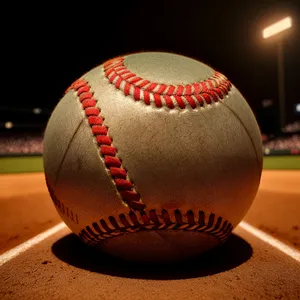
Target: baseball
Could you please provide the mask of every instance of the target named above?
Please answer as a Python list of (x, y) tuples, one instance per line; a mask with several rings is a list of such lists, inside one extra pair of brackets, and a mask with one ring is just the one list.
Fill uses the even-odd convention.
[(262, 169), (263, 154), (260, 130), (253, 113), (247, 102), (235, 86), (223, 75), (209, 66), (192, 58), (172, 53), (154, 52), (140, 52), (113, 58), (89, 71), (71, 85), (57, 104), (50, 117), (44, 134), (43, 153), (45, 176), (50, 195), (59, 214), (68, 227), (86, 243), (100, 248), (113, 256), (133, 261), (175, 261), (196, 256), (224, 242), (248, 211), (258, 190)]

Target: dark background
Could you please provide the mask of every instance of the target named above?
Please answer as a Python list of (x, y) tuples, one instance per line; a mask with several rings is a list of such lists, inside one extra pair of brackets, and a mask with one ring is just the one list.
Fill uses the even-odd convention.
[[(255, 114), (263, 132), (271, 132), (277, 129), (279, 124), (278, 107), (277, 58), (276, 37), (265, 40), (261, 37), (263, 28), (288, 15), (293, 18), (293, 27), (282, 35), (284, 42), (286, 109), (288, 123), (298, 119), (294, 112), (294, 104), (300, 102), (299, 81), (300, 61), (300, 1), (266, 1), (190, 1), (98, 1), (96, 5), (91, 2), (74, 2), (67, 6), (42, 1), (37, 4), (11, 2), (3, 13), (9, 21), (2, 21), (2, 63), (5, 80), (5, 91), (9, 96), (2, 95), (0, 105), (0, 122), (13, 121), (17, 128), (24, 129), (24, 126), (43, 130), (51, 112), (69, 85), (76, 79), (97, 65), (112, 57), (139, 51), (166, 51), (186, 55), (202, 61), (227, 76), (232, 83), (242, 92)], [(270, 99), (274, 102), (270, 107), (262, 109), (263, 99)], [(40, 115), (31, 114), (34, 107), (43, 108)]]

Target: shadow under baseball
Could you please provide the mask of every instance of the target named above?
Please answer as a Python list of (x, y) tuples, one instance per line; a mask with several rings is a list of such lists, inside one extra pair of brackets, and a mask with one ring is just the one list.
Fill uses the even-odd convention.
[(203, 254), (184, 261), (174, 263), (162, 264), (146, 264), (127, 262), (109, 255), (96, 248), (93, 248), (85, 244), (74, 234), (70, 234), (57, 241), (52, 245), (52, 251), (54, 255), (63, 261), (78, 268), (113, 276), (131, 278), (166, 280), (196, 278), (215, 274), (232, 269), (246, 262), (252, 255), (253, 250), (249, 243), (237, 235), (232, 234), (225, 243)]

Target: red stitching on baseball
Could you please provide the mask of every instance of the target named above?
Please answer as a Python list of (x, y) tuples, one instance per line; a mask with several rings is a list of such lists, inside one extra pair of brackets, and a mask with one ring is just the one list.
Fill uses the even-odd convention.
[[(130, 180), (126, 171), (122, 166), (122, 162), (117, 156), (117, 150), (113, 145), (112, 139), (109, 135), (107, 126), (103, 124), (104, 120), (101, 115), (101, 110), (96, 106), (97, 100), (93, 98), (94, 94), (91, 90), (90, 85), (85, 80), (79, 79), (72, 84), (67, 90), (68, 92), (73, 88), (76, 92), (92, 131), (98, 144), (101, 155), (102, 156), (107, 170), (110, 174), (123, 201), (132, 209), (141, 211), (145, 208), (145, 204), (143, 204), (140, 197), (133, 184)], [(129, 72), (121, 64), (117, 65), (119, 70), (122, 70), (122, 74), (126, 74)], [(121, 84), (122, 80), (119, 76), (117, 81), (117, 85)], [(110, 70), (106, 74), (113, 74)], [(92, 234), (90, 229), (87, 231)], [(130, 88), (127, 83), (127, 88)], [(107, 230), (106, 225), (103, 225)]]
[(87, 99), (83, 101), (82, 104), (84, 109), (90, 107), (95, 107), (96, 105), (96, 100), (94, 99)]
[(99, 222), (94, 222), (91, 226), (87, 226), (79, 232), (79, 236), (83, 241), (89, 244), (97, 244), (102, 240), (116, 236), (122, 235), (129, 232), (134, 232), (142, 230), (179, 230), (199, 232), (207, 234), (212, 236), (220, 242), (224, 242), (232, 232), (233, 228), (232, 224), (220, 217), (216, 218), (215, 214), (212, 213), (208, 215), (208, 221), (205, 215), (204, 211), (199, 211), (198, 214), (191, 210), (189, 210), (184, 214), (178, 209), (170, 211), (163, 209), (159, 215), (155, 210), (148, 211), (144, 210), (139, 212), (130, 211), (127, 215), (121, 213), (117, 218), (109, 215), (108, 220), (101, 219)]
[(110, 172), (112, 177), (115, 178), (126, 178), (127, 176), (127, 174), (125, 170), (121, 168), (110, 167)]
[(106, 135), (105, 136), (101, 135), (96, 135), (96, 142), (97, 140), (98, 144), (103, 145), (103, 144), (106, 145), (111, 145), (112, 141), (110, 137)]
[(131, 95), (135, 101), (142, 100), (146, 105), (150, 105), (152, 102), (157, 107), (168, 107), (169, 109), (173, 109), (177, 107), (183, 109), (187, 107), (194, 109), (198, 106), (215, 103), (224, 98), (224, 96), (228, 94), (231, 88), (231, 84), (227, 78), (219, 72), (215, 72), (213, 76), (203, 81), (185, 85), (179, 85), (175, 86), (152, 82), (139, 77), (128, 69), (124, 64), (124, 57), (119, 57), (105, 62), (104, 65), (104, 73), (110, 83), (114, 84), (116, 88), (120, 89), (126, 96)]
[(92, 131), (94, 135), (107, 135), (107, 128), (105, 126), (97, 125), (93, 125), (92, 127)]
[(111, 167), (119, 167), (117, 168), (121, 167), (122, 164), (120, 160), (116, 157), (112, 156), (106, 156), (108, 155), (104, 156), (105, 163), (108, 169)]
[[(101, 152), (104, 155), (115, 156), (117, 151), (115, 150), (117, 149), (111, 146), (103, 145), (100, 146)], [(104, 134), (107, 134), (107, 130), (104, 126), (103, 128), (105, 128), (106, 133)]]

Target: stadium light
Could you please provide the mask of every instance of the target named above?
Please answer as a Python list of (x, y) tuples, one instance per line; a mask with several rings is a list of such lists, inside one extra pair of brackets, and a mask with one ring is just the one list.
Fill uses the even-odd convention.
[(5, 128), (7, 129), (11, 129), (13, 127), (13, 123), (9, 121), (5, 122)]
[(268, 38), (281, 32), (288, 29), (288, 28), (292, 27), (292, 21), (291, 17), (287, 17), (267, 27), (263, 30), (263, 38)]
[[(280, 112), (279, 111), (281, 131), (285, 126), (285, 103), (284, 80), (284, 63), (283, 40), (283, 36), (279, 34), (279, 38), (277, 41), (277, 46), (278, 68), (278, 94), (279, 106)], [(292, 17), (287, 17), (265, 28), (262, 33), (264, 40), (272, 36), (277, 35), (282, 32), (292, 27)]]
[(40, 114), (42, 111), (42, 109), (40, 108), (34, 108), (33, 111), (34, 114)]

